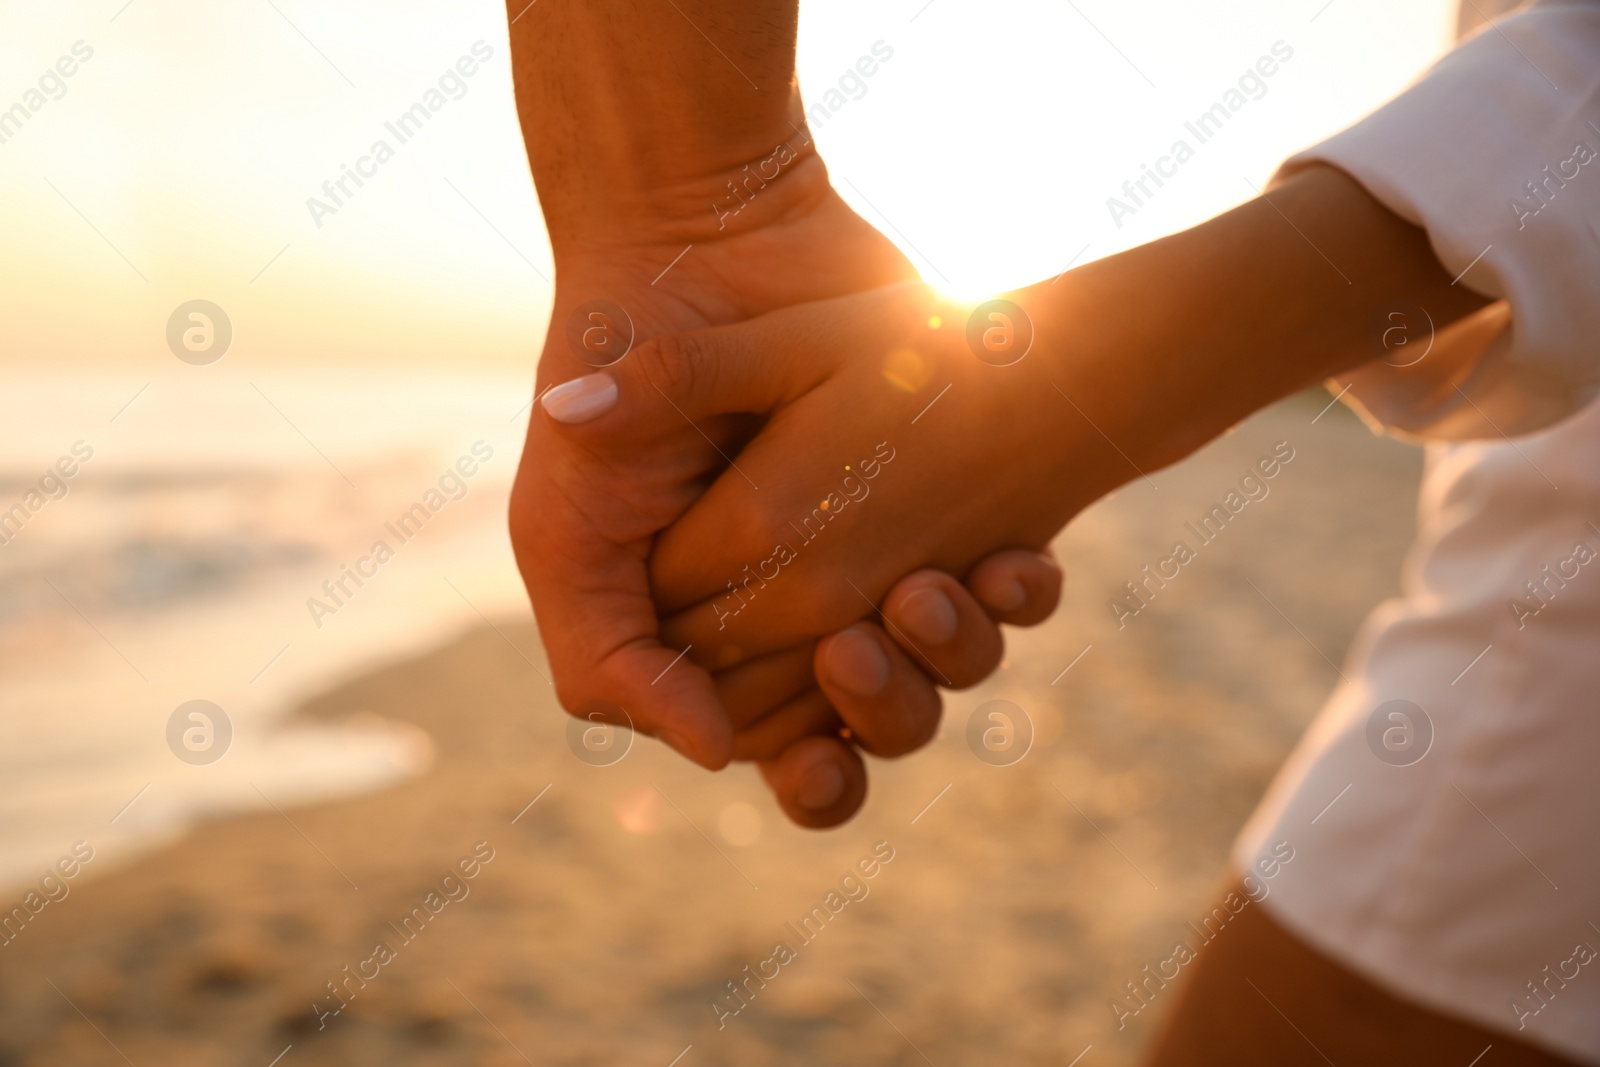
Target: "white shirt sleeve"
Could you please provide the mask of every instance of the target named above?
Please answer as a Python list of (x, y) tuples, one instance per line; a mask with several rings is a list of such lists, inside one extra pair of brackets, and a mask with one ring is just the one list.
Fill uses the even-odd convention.
[(1419, 82), (1364, 120), (1285, 163), (1279, 178), (1313, 162), (1333, 165), (1350, 174), (1390, 210), (1425, 230), (1439, 259), (1460, 284), (1503, 302), (1434, 337), (1431, 325), (1411, 324), (1414, 345), (1432, 344), (1427, 357), (1404, 370), (1380, 359), (1338, 379), (1336, 387), (1381, 425), (1434, 439), (1464, 439), (1532, 432), (1574, 413), (1600, 392), (1600, 4), (1591, 0), (1545, 0), (1482, 31), (1442, 59)]

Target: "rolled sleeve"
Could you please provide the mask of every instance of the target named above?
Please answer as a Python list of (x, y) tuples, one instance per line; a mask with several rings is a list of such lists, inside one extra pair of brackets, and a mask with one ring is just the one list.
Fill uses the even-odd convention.
[(1340, 378), (1335, 386), (1380, 425), (1433, 439), (1465, 439), (1532, 432), (1582, 409), (1600, 390), (1600, 4), (1589, 0), (1547, 0), (1484, 30), (1443, 58), (1419, 82), (1364, 120), (1285, 163), (1278, 178), (1313, 163), (1332, 165), (1350, 174), (1389, 209), (1426, 231), (1436, 255), (1458, 283), (1501, 302), (1456, 327), (1428, 334), (1429, 354), (1415, 367), (1400, 369), (1378, 360)]

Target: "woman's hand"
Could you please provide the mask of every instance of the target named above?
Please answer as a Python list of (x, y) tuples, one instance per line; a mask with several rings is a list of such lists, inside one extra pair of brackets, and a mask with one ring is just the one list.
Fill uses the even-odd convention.
[[(579, 714), (624, 710), (637, 728), (667, 741), (688, 757), (708, 767), (722, 766), (732, 756), (732, 730), (705, 675), (688, 663), (669, 671), (680, 649), (661, 644), (656, 609), (650, 596), (646, 563), (655, 535), (682, 514), (754, 429), (750, 418), (732, 415), (692, 422), (676, 415), (628, 438), (626, 457), (600, 455), (565, 440), (547, 411), (571, 413), (594, 400), (575, 393), (573, 380), (610, 355), (569, 345), (567, 321), (587, 301), (604, 300), (621, 309), (624, 320), (607, 325), (605, 342), (644, 350), (653, 335), (739, 321), (777, 306), (895, 280), (911, 272), (899, 252), (838, 199), (815, 152), (807, 150), (733, 225), (719, 231), (709, 208), (688, 217), (636, 218), (626, 234), (599, 234), (558, 259), (555, 310), (538, 373), (545, 408), (534, 413), (512, 496), (511, 539), (540, 624), (562, 706)], [(839, 249), (851, 269), (829, 272), (818, 268), (827, 249)], [(710, 204), (722, 183), (708, 175), (701, 193)], [(662, 271), (688, 244), (695, 246), (667, 271)], [(619, 373), (637, 360), (629, 353), (615, 368)]]

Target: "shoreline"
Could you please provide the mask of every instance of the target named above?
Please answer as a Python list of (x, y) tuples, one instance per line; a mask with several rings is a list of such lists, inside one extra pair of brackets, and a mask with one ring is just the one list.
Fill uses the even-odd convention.
[[(1068, 571), (1063, 609), (1043, 628), (1008, 632), (1007, 666), (974, 691), (947, 695), (941, 735), (913, 758), (872, 764), (867, 808), (837, 832), (804, 832), (783, 822), (751, 766), (709, 774), (646, 738), (608, 768), (582, 764), (566, 746), (566, 720), (533, 664), (544, 662), (531, 622), (497, 620), (362, 672), (305, 701), (286, 724), (326, 727), (373, 718), (427, 732), (436, 758), (427, 773), (315, 804), (245, 812), (202, 823), (177, 841), (103, 868), (98, 858), (0, 954), (0, 1064), (104, 1062), (122, 1053), (135, 1063), (277, 1066), (670, 1062), (692, 1045), (680, 1066), (900, 1062), (912, 1053), (884, 1016), (936, 1059), (1057, 1063), (1093, 1042), (1099, 1065), (1131, 1065), (1171, 998), (1157, 998), (1119, 1033), (1107, 1006), (1142, 966), (1170, 951), (1170, 932), (1210, 908), (1234, 834), (1335, 679), (1334, 671), (1244, 583), (1260, 583), (1321, 648), (1343, 649), (1368, 609), (1393, 590), (1411, 526), (1420, 455), (1341, 419), (1307, 423), (1316, 408), (1290, 402), (1258, 417), (1147, 487), (1131, 486), (1078, 520), (1056, 544)], [(1295, 442), (1297, 478), (1281, 481), (1123, 632), (1105, 609), (1121, 578), (1158, 550), (1224, 480), (1283, 438)], [(877, 840), (894, 850), (893, 872), (827, 924), (721, 1028), (712, 1005), (772, 956), (773, 935), (818, 904)], [(967, 717), (989, 699), (1014, 700), (1035, 719), (1035, 750), (1009, 768), (982, 764), (965, 745)], [(495, 851), (469, 883), (460, 865), (481, 841)], [(392, 924), (409, 915), (422, 933), (396, 949)], [(722, 833), (735, 806), (744, 831)]]

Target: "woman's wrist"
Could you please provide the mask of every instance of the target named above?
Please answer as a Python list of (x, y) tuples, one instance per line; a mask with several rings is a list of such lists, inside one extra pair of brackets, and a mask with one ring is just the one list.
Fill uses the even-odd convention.
[(539, 188), (556, 264), (587, 273), (603, 270), (619, 255), (631, 256), (646, 248), (675, 255), (689, 245), (703, 247), (759, 230), (814, 208), (833, 191), (825, 168), (806, 127), (784, 125), (781, 130), (771, 130), (757, 153), (729, 162), (702, 160), (690, 174), (687, 164), (679, 177), (613, 187), (605, 197), (570, 197)]
[[(727, 181), (702, 183), (698, 194), (683, 200), (683, 211), (654, 208), (625, 227), (557, 250), (553, 314), (544, 362), (550, 371), (588, 372), (598, 353), (573, 351), (568, 328), (576, 312), (583, 330), (603, 323), (590, 320), (588, 304), (607, 301), (627, 314), (617, 320), (637, 343), (659, 334), (739, 321), (781, 308), (832, 298), (914, 278), (916, 273), (895, 246), (858, 215), (833, 190), (821, 158), (808, 143), (786, 166), (750, 167), (737, 195), (727, 192)], [(730, 201), (713, 210), (712, 197), (719, 187)], [(604, 330), (589, 335), (606, 338)]]
[(625, 229), (629, 219), (681, 210), (678, 200), (714, 177), (761, 159), (795, 134), (793, 95), (795, 0), (684, 0), (677, 4), (537, 5), (510, 26), (518, 108), (532, 170), (555, 245)]

